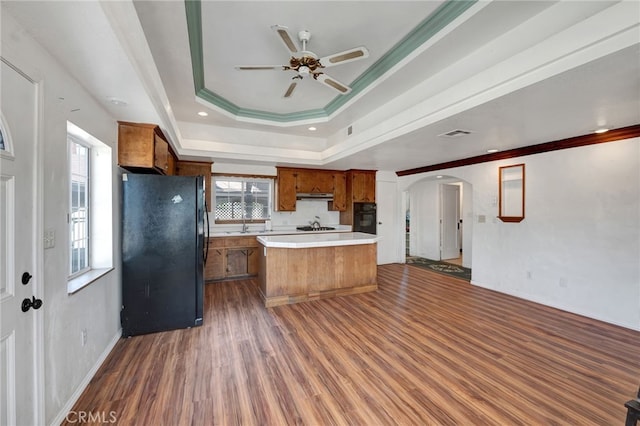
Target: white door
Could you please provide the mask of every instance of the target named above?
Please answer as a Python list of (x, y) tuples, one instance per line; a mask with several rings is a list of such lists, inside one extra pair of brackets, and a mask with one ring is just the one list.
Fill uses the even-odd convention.
[(36, 293), (36, 283), (41, 281), (36, 275), (35, 240), (36, 208), (35, 200), (36, 188), (36, 158), (37, 86), (3, 61), (1, 65), (0, 96), (0, 115), (3, 133), (0, 154), (0, 359), (0, 425), (33, 425), (39, 422), (36, 395), (36, 380), (37, 376), (36, 350), (40, 343), (36, 338), (41, 334), (36, 332), (36, 313), (30, 305)]
[(377, 264), (385, 264), (399, 262), (401, 261), (398, 256), (399, 242), (397, 226), (397, 213), (398, 209), (397, 190), (397, 185), (395, 182), (381, 181), (376, 181), (377, 227), (376, 234), (381, 238), (377, 245)]
[(441, 260), (458, 258), (460, 256), (459, 233), (459, 209), (460, 191), (457, 185), (442, 184), (441, 186)]

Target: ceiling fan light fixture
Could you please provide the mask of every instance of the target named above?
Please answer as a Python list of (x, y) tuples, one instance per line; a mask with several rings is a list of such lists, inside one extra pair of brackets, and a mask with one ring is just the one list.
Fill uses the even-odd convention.
[(304, 66), (300, 66), (298, 70), (298, 73), (304, 76), (305, 76), (309, 75), (310, 71), (309, 67), (302, 65)]

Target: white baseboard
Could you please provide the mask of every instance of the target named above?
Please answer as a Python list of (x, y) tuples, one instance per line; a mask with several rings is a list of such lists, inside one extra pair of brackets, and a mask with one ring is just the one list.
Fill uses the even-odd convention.
[(89, 372), (88, 372), (79, 385), (76, 390), (51, 423), (50, 426), (56, 426), (60, 425), (78, 400), (96, 373), (113, 349), (122, 336), (122, 331), (120, 328), (116, 334), (107, 345), (105, 349)]
[(557, 303), (541, 298), (502, 290), (498, 290), (473, 280), (471, 280), (471, 284), (480, 287), (493, 291), (509, 295), (520, 299), (525, 300), (574, 314), (589, 318), (606, 323), (625, 328), (636, 331), (640, 331), (640, 326), (634, 326), (633, 324), (623, 323), (595, 314), (578, 309), (572, 306), (569, 306), (561, 303)]

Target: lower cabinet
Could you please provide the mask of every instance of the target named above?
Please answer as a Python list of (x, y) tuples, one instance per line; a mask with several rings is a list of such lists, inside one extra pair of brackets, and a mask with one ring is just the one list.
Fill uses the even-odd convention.
[(224, 249), (215, 249), (212, 251), (210, 250), (205, 267), (205, 280), (214, 280), (221, 279), (225, 278), (224, 262), (223, 258), (225, 254), (224, 253)]
[(246, 249), (238, 248), (226, 248), (226, 258), (227, 264), (226, 273), (226, 277), (234, 277), (239, 276), (248, 275), (248, 269), (247, 265), (248, 261), (246, 251)]
[(258, 253), (259, 247), (255, 237), (214, 237), (208, 239), (209, 251), (205, 267), (205, 281), (210, 281), (228, 279), (240, 277), (254, 276), (258, 274)]

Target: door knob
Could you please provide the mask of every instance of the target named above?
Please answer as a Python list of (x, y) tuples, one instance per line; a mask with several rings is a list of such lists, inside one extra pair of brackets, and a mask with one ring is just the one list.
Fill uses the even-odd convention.
[(32, 275), (27, 272), (25, 272), (22, 274), (21, 281), (23, 285), (27, 285), (32, 277)]
[(42, 305), (43, 303), (41, 299), (37, 299), (34, 295), (31, 299), (26, 298), (22, 301), (22, 305), (21, 308), (23, 312), (27, 312), (31, 307), (35, 310), (39, 309)]

